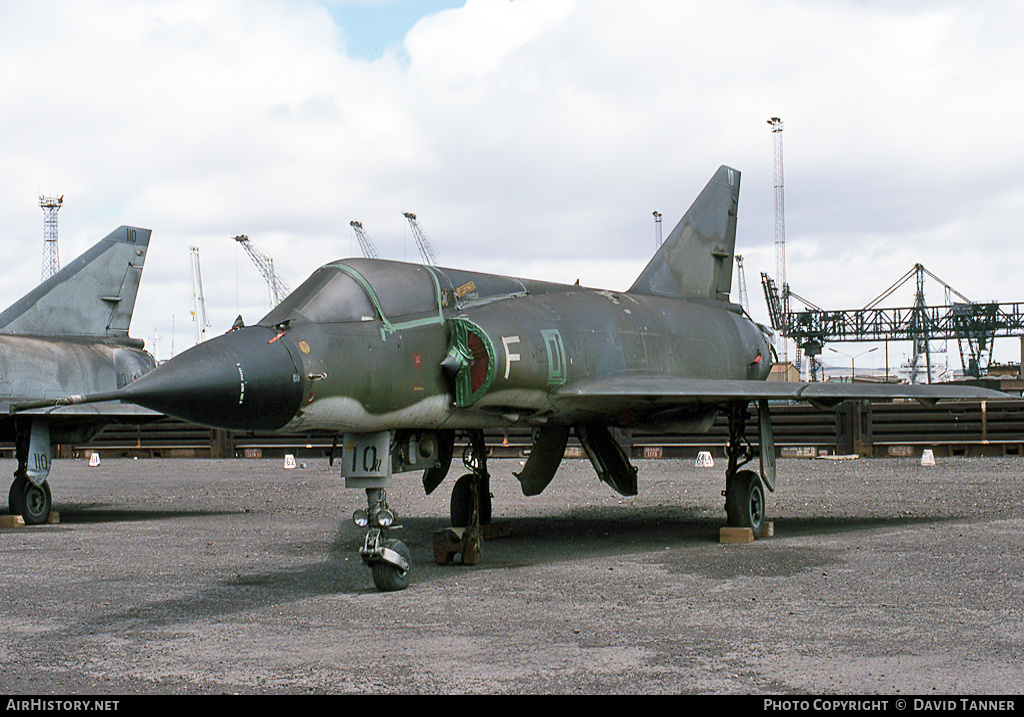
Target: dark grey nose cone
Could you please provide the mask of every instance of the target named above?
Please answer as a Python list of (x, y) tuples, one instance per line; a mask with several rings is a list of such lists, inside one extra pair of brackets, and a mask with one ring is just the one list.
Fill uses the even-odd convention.
[(202, 343), (171, 359), (127, 386), (121, 392), (122, 398), (147, 408), (199, 424), (235, 430), (273, 430), (284, 426), (295, 414), (301, 402), (302, 386), (299, 372), (283, 340), (274, 340), (277, 332), (269, 328), (257, 326), (238, 330)]

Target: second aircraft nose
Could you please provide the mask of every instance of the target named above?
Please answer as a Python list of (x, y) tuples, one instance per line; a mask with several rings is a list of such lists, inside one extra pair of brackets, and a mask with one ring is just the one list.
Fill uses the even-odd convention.
[(269, 430), (281, 428), (293, 417), (301, 402), (302, 386), (300, 373), (283, 340), (275, 340), (278, 332), (266, 327), (255, 326), (238, 330), (202, 343), (160, 365), (123, 389), (124, 399), (153, 410), (204, 425), (230, 429)]

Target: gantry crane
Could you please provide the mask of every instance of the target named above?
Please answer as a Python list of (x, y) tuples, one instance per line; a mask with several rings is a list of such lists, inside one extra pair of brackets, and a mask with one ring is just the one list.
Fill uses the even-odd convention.
[[(993, 340), (997, 337), (1024, 336), (1024, 303), (973, 302), (920, 265), (916, 265), (861, 310), (825, 310), (802, 298), (787, 288), (786, 295), (804, 304), (803, 310), (793, 310), (781, 301), (776, 283), (762, 272), (762, 280), (773, 328), (782, 335), (794, 339), (808, 354), (819, 353), (826, 342), (913, 341), (915, 367), (920, 356), (925, 356), (930, 381), (929, 341), (955, 338), (959, 344), (962, 364), (966, 375), (978, 376), (985, 371), (991, 359)], [(911, 278), (917, 279), (913, 306), (898, 308), (878, 308), (880, 303)], [(946, 289), (946, 304), (941, 306), (925, 305), (923, 283), (926, 276), (940, 283)], [(916, 370), (910, 378), (916, 381)]]
[(405, 216), (409, 223), (417, 244), (422, 259), (425, 264), (434, 266), (438, 266), (438, 257), (433, 247), (419, 225), (415, 214), (408, 212), (404, 212), (402, 216)]
[(361, 222), (352, 220), (350, 224), (353, 228), (358, 240), (361, 249), (365, 257), (370, 258), (380, 258), (378, 253), (373, 243), (365, 233)]
[(273, 259), (257, 251), (251, 244), (249, 238), (245, 235), (239, 235), (234, 238), (245, 250), (266, 280), (271, 296), (272, 305), (276, 306), (285, 297), (289, 294), (290, 290), (276, 274), (274, 267)]

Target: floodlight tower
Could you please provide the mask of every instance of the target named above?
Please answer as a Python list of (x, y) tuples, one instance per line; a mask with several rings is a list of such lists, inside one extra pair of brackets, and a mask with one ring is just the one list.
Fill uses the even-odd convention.
[[(774, 139), (774, 203), (775, 225), (776, 273), (775, 278), (778, 286), (782, 293), (782, 310), (788, 314), (789, 289), (786, 277), (784, 205), (783, 154), (782, 136), (783, 122), (779, 117), (773, 117), (768, 120)], [(781, 362), (788, 361), (787, 339), (780, 335), (778, 348)]]
[(653, 214), (655, 222), (655, 233), (656, 251), (663, 244), (662, 232), (662, 215), (659, 211), (654, 211)]
[(44, 242), (41, 279), (44, 281), (59, 271), (60, 267), (58, 243), (58, 226), (57, 213), (62, 205), (63, 197), (54, 197), (40, 196), (39, 203), (44, 212)]

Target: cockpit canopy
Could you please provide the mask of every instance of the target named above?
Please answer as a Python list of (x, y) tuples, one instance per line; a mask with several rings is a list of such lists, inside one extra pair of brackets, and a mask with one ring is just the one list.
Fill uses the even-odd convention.
[(436, 280), (425, 266), (395, 262), (348, 260), (327, 265), (318, 269), (259, 323), (274, 325), (286, 319), (325, 323), (348, 323), (429, 313), (438, 315), (439, 295)]
[(445, 309), (459, 307), (467, 302), (526, 293), (526, 288), (520, 280), (508, 277), (468, 272), (393, 261), (355, 258), (331, 263), (318, 269), (258, 323), (273, 326), (287, 320), (294, 322), (343, 323), (382, 320), (388, 323), (434, 318), (441, 320)]

